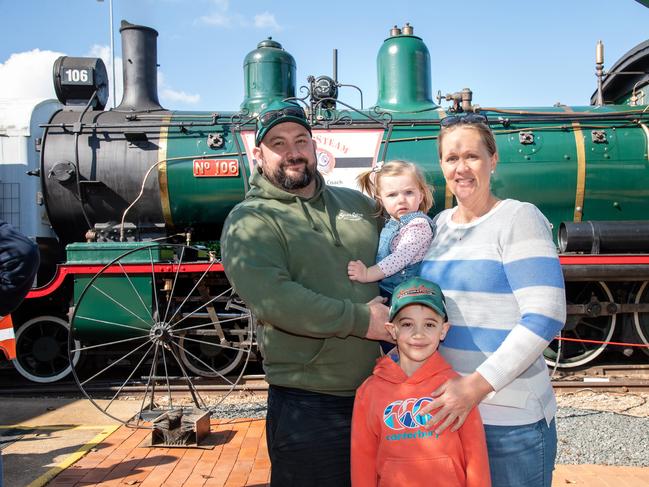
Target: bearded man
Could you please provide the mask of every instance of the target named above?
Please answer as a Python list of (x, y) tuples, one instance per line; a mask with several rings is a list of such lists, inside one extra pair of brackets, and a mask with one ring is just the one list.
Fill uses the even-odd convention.
[(350, 436), (353, 401), (356, 389), (370, 374), (380, 351), (377, 341), (389, 339), (384, 327), (388, 309), (382, 302), (376, 283), (351, 282), (347, 277), (347, 262), (358, 259), (368, 263), (374, 262), (378, 241), (378, 230), (374, 202), (355, 190), (328, 186), (316, 169), (316, 144), (311, 135), (311, 128), (302, 109), (293, 103), (277, 101), (272, 103), (259, 114), (253, 154), (257, 164), (250, 179), (251, 188), (243, 201), (232, 210), (225, 223), (221, 240), (223, 264), (228, 278), (257, 319), (257, 338), (269, 387), (266, 430), (269, 455), (271, 460), (271, 486), (350, 486)]

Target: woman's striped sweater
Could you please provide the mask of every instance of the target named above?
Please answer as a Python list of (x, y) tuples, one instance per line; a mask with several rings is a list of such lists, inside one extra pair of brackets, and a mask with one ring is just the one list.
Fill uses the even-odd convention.
[(504, 200), (484, 216), (468, 224), (457, 224), (450, 220), (455, 209), (443, 211), (435, 218), (437, 232), (421, 268), (421, 276), (439, 284), (445, 294), (451, 328), (440, 348), (441, 353), (456, 371), (465, 375), (477, 370), (493, 387), (495, 391), (479, 405), (484, 424), (501, 425), (519, 425), (531, 423), (543, 418), (550, 422), (556, 411), (556, 404), (542, 352), (564, 325), (566, 316), (564, 281), (548, 221), (534, 205), (514, 200)]

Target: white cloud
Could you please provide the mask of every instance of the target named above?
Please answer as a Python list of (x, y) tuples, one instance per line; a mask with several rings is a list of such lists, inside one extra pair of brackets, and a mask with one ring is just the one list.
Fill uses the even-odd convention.
[[(52, 76), (53, 65), (56, 59), (65, 54), (57, 52), (35, 49), (31, 51), (12, 54), (4, 63), (0, 63), (0, 98), (7, 99), (56, 99)], [(158, 86), (160, 101), (163, 106), (176, 103), (193, 104), (199, 103), (201, 98), (199, 94), (194, 94), (176, 90), (166, 83), (162, 72), (158, 72)], [(106, 66), (110, 82), (109, 98), (106, 108), (113, 108), (112, 100), (113, 94), (111, 60), (109, 47), (104, 45), (93, 45), (85, 55), (86, 57), (101, 58)], [(115, 57), (115, 64), (116, 68), (115, 73), (116, 81), (115, 88), (117, 104), (121, 101), (123, 92), (122, 57)]]
[(168, 101), (185, 103), (190, 104), (197, 104), (200, 100), (200, 94), (189, 94), (183, 91), (177, 91), (167, 88), (163, 88), (160, 93), (161, 98)]
[(213, 0), (213, 3), (219, 8), (224, 11), (227, 11), (229, 8), (229, 0)]
[(54, 61), (64, 54), (46, 50), (35, 49), (27, 52), (14, 53), (4, 63), (0, 63), (0, 97), (10, 99), (18, 99), (22, 98), (41, 99), (56, 98), (53, 84), (52, 69)]
[[(200, 95), (187, 93), (183, 91), (174, 90), (172, 86), (167, 85), (163, 72), (158, 71), (157, 79), (158, 83), (158, 92), (160, 103), (166, 109), (168, 104), (178, 103), (193, 104), (200, 102)], [(110, 50), (108, 46), (102, 45), (93, 45), (86, 56), (101, 58), (105, 62), (110, 80), (111, 74), (111, 67)], [(115, 74), (116, 80), (116, 95), (117, 105), (121, 102), (123, 94), (123, 82), (122, 61), (122, 57), (116, 57), (115, 62), (116, 70)], [(111, 86), (109, 101), (106, 106), (108, 108), (113, 108), (112, 99), (113, 90)], [(168, 108), (174, 108), (172, 105)]]
[(241, 27), (253, 27), (259, 29), (270, 29), (276, 31), (283, 30), (277, 21), (274, 14), (267, 12), (254, 15), (251, 20), (240, 13), (230, 11), (230, 7), (229, 0), (213, 0), (214, 7), (214, 11), (198, 18), (196, 22), (218, 27), (228, 28)]
[(264, 29), (269, 28), (276, 31), (282, 30), (280, 26), (277, 22), (274, 15), (269, 12), (264, 12), (254, 16), (254, 26), (257, 28)]
[(166, 108), (174, 108), (172, 107), (167, 107), (167, 102), (191, 104), (197, 104), (201, 98), (199, 94), (192, 94), (182, 91), (174, 90), (173, 87), (167, 85), (164, 74), (162, 72), (158, 72), (158, 76), (157, 78), (161, 105)]
[(232, 17), (226, 14), (219, 12), (208, 15), (199, 17), (199, 21), (208, 25), (216, 26), (221, 27), (231, 27), (233, 21)]

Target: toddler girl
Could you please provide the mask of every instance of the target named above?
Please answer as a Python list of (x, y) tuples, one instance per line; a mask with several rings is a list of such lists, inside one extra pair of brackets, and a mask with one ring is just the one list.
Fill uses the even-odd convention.
[(426, 183), (424, 176), (415, 164), (398, 160), (385, 163), (379, 162), (374, 168), (359, 175), (357, 180), (362, 191), (368, 194), (377, 201), (379, 215), (387, 213), (389, 217), (381, 233), (376, 259), (377, 263), (368, 268), (361, 260), (350, 261), (348, 265), (348, 275), (350, 280), (366, 283), (379, 281), (382, 296), (390, 297), (395, 287), (406, 279), (417, 276), (421, 262), (429, 247), (433, 237), (434, 225), (431, 219), (426, 215), (433, 203), (432, 191)]

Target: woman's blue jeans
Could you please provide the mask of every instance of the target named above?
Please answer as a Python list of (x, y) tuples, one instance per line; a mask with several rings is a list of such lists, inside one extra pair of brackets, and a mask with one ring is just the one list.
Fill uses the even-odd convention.
[(551, 487), (552, 479), (557, 449), (557, 439), (555, 419), (548, 425), (544, 418), (536, 423), (517, 426), (504, 426), (484, 425), (485, 429), (492, 483), (492, 487)]

